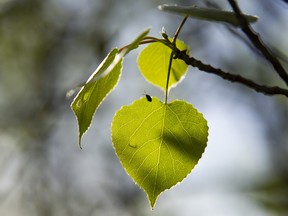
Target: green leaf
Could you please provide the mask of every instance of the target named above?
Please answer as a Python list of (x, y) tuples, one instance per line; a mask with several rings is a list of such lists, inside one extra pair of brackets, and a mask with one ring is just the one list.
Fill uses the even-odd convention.
[[(174, 13), (180, 14), (185, 16), (189, 16), (193, 18), (204, 20), (213, 21), (223, 22), (231, 24), (235, 26), (239, 26), (239, 23), (235, 13), (231, 11), (225, 11), (217, 9), (209, 8), (201, 8), (194, 5), (195, 6), (182, 7), (184, 6), (171, 5), (163, 4), (165, 5), (160, 5), (158, 8), (161, 10)], [(257, 21), (258, 17), (256, 16), (244, 14), (244, 16), (248, 22), (252, 23)]]
[(83, 135), (88, 129), (91, 124), (94, 115), (100, 105), (107, 95), (111, 92), (118, 82), (121, 74), (123, 58), (131, 51), (139, 46), (140, 43), (149, 32), (151, 30), (147, 29), (140, 34), (133, 42), (120, 51), (116, 48), (111, 51), (89, 78), (86, 83), (81, 89), (72, 102), (71, 107), (75, 114), (78, 121), (79, 131), (79, 144), (81, 149), (81, 140)]
[(71, 107), (77, 117), (79, 129), (79, 144), (81, 148), (81, 139), (84, 133), (86, 132), (90, 125), (93, 117), (96, 110), (100, 105), (104, 99), (113, 89), (119, 80), (122, 68), (122, 64), (123, 58), (119, 57), (118, 51), (115, 47), (108, 55), (90, 77), (85, 85), (81, 89), (72, 102)]
[(144, 98), (137, 100), (131, 105), (122, 107), (115, 115), (112, 124), (112, 141), (116, 152), (122, 165), (135, 182), (146, 192), (151, 206), (153, 208), (157, 198), (161, 192), (170, 188), (185, 178), (192, 170), (199, 160), (207, 145), (208, 129), (207, 123), (202, 114), (197, 111), (192, 105), (182, 101), (174, 101), (166, 105), (153, 96), (151, 102)]
[[(151, 44), (150, 44), (141, 51), (138, 58), (138, 66), (142, 74), (146, 80), (159, 87), (165, 92), (170, 55), (172, 50), (168, 47), (160, 42), (156, 42)], [(175, 86), (184, 76), (187, 70), (188, 66), (184, 61), (177, 59), (172, 61), (172, 66), (170, 75), (169, 86), (168, 90)], [(176, 45), (179, 50), (187, 50), (188, 54), (188, 47), (181, 41), (177, 39)]]

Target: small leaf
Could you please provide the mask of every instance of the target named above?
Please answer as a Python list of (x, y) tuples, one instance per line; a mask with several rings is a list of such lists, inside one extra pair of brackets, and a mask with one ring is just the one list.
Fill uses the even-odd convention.
[(72, 102), (71, 107), (77, 117), (79, 129), (79, 144), (81, 148), (81, 139), (84, 133), (86, 132), (90, 125), (94, 114), (104, 99), (113, 89), (117, 83), (119, 79), (121, 73), (122, 67), (122, 58), (120, 58), (117, 49), (113, 49), (90, 77), (85, 85), (81, 89)]
[[(161, 10), (174, 13), (180, 14), (185, 16), (189, 16), (193, 18), (204, 20), (213, 21), (223, 22), (231, 24), (235, 26), (239, 26), (239, 23), (235, 13), (231, 11), (227, 11), (211, 8), (201, 8), (194, 5), (195, 6), (182, 7), (184, 6), (171, 5), (163, 4), (165, 5), (160, 5), (158, 8)], [(248, 22), (252, 23), (257, 21), (258, 17), (256, 16), (244, 14), (244, 16)]]
[(164, 39), (168, 40), (169, 38), (167, 33), (164, 27), (162, 27), (161, 34)]
[(112, 124), (112, 141), (116, 152), (122, 165), (135, 182), (145, 191), (148, 197), (152, 209), (159, 194), (165, 190), (170, 188), (185, 178), (192, 170), (199, 160), (207, 145), (208, 129), (207, 123), (202, 114), (197, 111), (192, 105), (182, 101), (174, 101), (168, 104), (164, 104), (156, 98), (153, 97), (151, 102), (147, 101), (145, 97), (135, 101), (132, 105), (122, 107), (115, 115)]
[(121, 51), (119, 52), (116, 48), (111, 51), (89, 78), (86, 83), (81, 89), (72, 102), (71, 107), (77, 117), (79, 129), (79, 144), (81, 149), (81, 139), (83, 135), (88, 129), (91, 124), (92, 119), (97, 109), (105, 98), (113, 89), (117, 84), (121, 74), (123, 58), (132, 50), (138, 48), (139, 44), (149, 32), (150, 30), (148, 29), (143, 32), (130, 44)]
[[(141, 52), (138, 58), (138, 66), (142, 74), (146, 80), (159, 87), (165, 92), (168, 69), (169, 60), (171, 53), (171, 49), (165, 45), (159, 42), (154, 43), (150, 44), (145, 48)], [(169, 85), (169, 89), (177, 84), (184, 76), (187, 70), (188, 66), (184, 61), (177, 59), (172, 61), (172, 66), (170, 76)], [(187, 50), (188, 53), (188, 47), (181, 41), (177, 39), (176, 45), (179, 50)]]

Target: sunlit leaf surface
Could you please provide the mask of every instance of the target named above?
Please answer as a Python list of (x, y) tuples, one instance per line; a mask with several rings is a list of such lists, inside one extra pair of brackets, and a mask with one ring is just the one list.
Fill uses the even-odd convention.
[[(160, 42), (155, 42), (157, 43), (150, 44), (142, 50), (138, 58), (138, 66), (142, 74), (146, 79), (146, 80), (155, 85), (159, 87), (165, 92), (168, 69), (169, 61), (171, 53), (171, 49)], [(178, 59), (174, 59), (172, 65), (169, 82), (169, 89), (177, 84), (184, 76), (187, 70), (188, 66), (184, 61)], [(177, 39), (176, 45), (179, 50), (187, 50), (188, 53), (188, 47), (181, 41)]]
[(71, 107), (77, 117), (79, 129), (79, 144), (81, 143), (81, 139), (84, 133), (86, 132), (90, 125), (95, 112), (109, 92), (114, 88), (118, 81), (121, 73), (122, 65), (122, 58), (117, 59), (118, 57), (118, 50), (114, 48), (103, 61), (100, 65), (91, 76), (74, 99), (71, 105)]
[(129, 53), (132, 50), (138, 47), (143, 38), (149, 33), (149, 28), (140, 34), (130, 45), (126, 46), (122, 51), (118, 51), (116, 48), (112, 50), (102, 62), (99, 66), (90, 77), (77, 95), (72, 102), (71, 107), (77, 117), (79, 129), (79, 144), (81, 148), (81, 139), (83, 135), (88, 129), (91, 123), (93, 117), (98, 108), (107, 95), (111, 92), (118, 82), (121, 74), (122, 68), (123, 57)]
[(159, 194), (165, 190), (170, 188), (185, 178), (192, 170), (199, 160), (207, 145), (208, 129), (207, 123), (202, 114), (197, 111), (192, 105), (182, 101), (174, 101), (168, 104), (164, 104), (153, 96), (149, 102), (146, 97), (135, 101), (132, 105), (122, 107), (115, 115), (112, 124), (112, 140), (114, 147), (122, 165), (128, 173), (141, 188), (146, 192), (152, 209)]

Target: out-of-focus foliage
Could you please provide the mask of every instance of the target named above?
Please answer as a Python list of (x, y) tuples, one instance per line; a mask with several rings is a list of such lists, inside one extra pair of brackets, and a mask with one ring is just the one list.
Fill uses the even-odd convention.
[(286, 215), (288, 211), (288, 195), (287, 197), (288, 191), (287, 181), (286, 177), (282, 178), (275, 178), (267, 179), (262, 185), (260, 184), (255, 188), (254, 189), (254, 196), (264, 208), (268, 209), (273, 212), (274, 212), (278, 215)]
[[(104, 22), (110, 22), (108, 16), (104, 19), (102, 14), (110, 13), (116, 8), (110, 7), (114, 1), (96, 4), (87, 1), (82, 7), (75, 8), (78, 2), (53, 1), (31, 0), (11, 0), (0, 3), (0, 139), (0, 178), (1, 182), (0, 193), (0, 215), (88, 215), (96, 212), (102, 215), (113, 215), (116, 210), (110, 208), (115, 199), (120, 206), (137, 205), (137, 189), (127, 189), (128, 183), (117, 183), (123, 185), (114, 189), (106, 184), (118, 185), (113, 182), (105, 181), (105, 185), (100, 186), (106, 193), (101, 197), (101, 191), (92, 188), (97, 182), (84, 188), (80, 185), (92, 176), (82, 174), (78, 179), (72, 168), (79, 152), (73, 152), (73, 144), (76, 140), (72, 138), (75, 131), (67, 119), (67, 115), (70, 116), (69, 106), (70, 102), (65, 97), (66, 91), (85, 80), (85, 70), (88, 74), (98, 63), (99, 59), (104, 56), (109, 48), (105, 48), (110, 40), (112, 35), (116, 36), (115, 28), (106, 29)], [(66, 127), (58, 139), (57, 131), (62, 126)], [(120, 207), (116, 212), (134, 211), (132, 207), (127, 210)], [(130, 195), (134, 197), (134, 201), (127, 204), (125, 199), (129, 199)], [(93, 20), (103, 20), (102, 22), (88, 22), (89, 18)], [(110, 160), (110, 166), (114, 167), (115, 160)], [(86, 11), (89, 7), (94, 9), (93, 13)], [(110, 153), (105, 152), (101, 154), (110, 157)], [(113, 177), (115, 167), (111, 173)], [(89, 158), (87, 152), (85, 158)], [(112, 169), (108, 165), (106, 169)], [(102, 13), (97, 13), (98, 9)], [(70, 147), (66, 148), (67, 143)]]
[[(180, 14), (184, 16), (189, 16), (196, 19), (205, 20), (216, 22), (223, 22), (234, 25), (239, 27), (239, 25), (238, 21), (234, 12), (221, 10), (214, 8), (199, 8), (198, 6), (192, 5), (194, 6), (183, 7), (181, 6), (164, 4), (159, 6), (159, 9), (165, 11)], [(251, 23), (256, 22), (258, 18), (255, 16), (244, 14), (243, 15), (247, 21)]]
[[(135, 37), (133, 31), (138, 32), (149, 26), (153, 27), (153, 33), (157, 34), (163, 25), (170, 32), (174, 32), (181, 18), (157, 11), (157, 5), (167, 3), (166, 1), (139, 1), (127, 0), (123, 1), (109, 0), (101, 1), (87, 0), (83, 1), (49, 0), (0, 0), (0, 184), (0, 215), (7, 215), (136, 215), (145, 215), (146, 201), (139, 189), (126, 177), (112, 149), (110, 140), (102, 140), (103, 145), (97, 148), (91, 139), (89, 151), (80, 151), (77, 145), (77, 128), (70, 125), (76, 125), (69, 107), (70, 101), (65, 100), (66, 91), (84, 81), (114, 45), (121, 46)], [(265, 198), (261, 205), (267, 207), (267, 216), (271, 212), (277, 215), (287, 215), (287, 209), (283, 208), (279, 212), (282, 197), (287, 197), (287, 174), (288, 110), (287, 101), (281, 97), (267, 97), (254, 93), (239, 85), (234, 85), (208, 75), (203, 75), (192, 69), (193, 79), (201, 75), (201, 85), (196, 81), (192, 87), (186, 89), (181, 95), (187, 95), (195, 101), (198, 94), (206, 98), (200, 100), (208, 108), (210, 99), (218, 96), (219, 103), (231, 101), (231, 113), (240, 104), (247, 104), (254, 112), (255, 119), (260, 122), (267, 142), (262, 145), (269, 149), (267, 160), (271, 167), (271, 173), (262, 179), (261, 185), (268, 185), (277, 178), (277, 190), (261, 189), (261, 197)], [(239, 31), (220, 25), (207, 22), (189, 20), (179, 37), (191, 47), (192, 54), (203, 61), (230, 71), (240, 72), (254, 79), (278, 85), (283, 85), (273, 73), (271, 67), (262, 58), (254, 57), (259, 56)], [(268, 0), (246, 1), (238, 0), (240, 5), (245, 13), (258, 15), (259, 21), (254, 25), (256, 29), (284, 63), (287, 55), (287, 4), (283, 1)], [(230, 10), (227, 1), (202, 1), (192, 0), (184, 3), (210, 7), (215, 6)], [(119, 97), (118, 106), (123, 105), (123, 100), (130, 100), (129, 95), (115, 92), (114, 99)], [(106, 110), (112, 111), (112, 107), (108, 99), (104, 109), (99, 110), (101, 122)], [(95, 127), (93, 133), (101, 134), (96, 139), (101, 140), (103, 131)], [(132, 68), (129, 73), (137, 74), (137, 68), (130, 64), (126, 68)], [(280, 201), (275, 203), (274, 197), (281, 197)], [(198, 210), (202, 212), (210, 208), (211, 201), (207, 208)], [(162, 211), (163, 215), (174, 213)], [(128, 87), (134, 86), (131, 79)], [(247, 182), (250, 188), (255, 183)], [(254, 191), (262, 187), (255, 185)], [(182, 203), (178, 207), (182, 209)]]

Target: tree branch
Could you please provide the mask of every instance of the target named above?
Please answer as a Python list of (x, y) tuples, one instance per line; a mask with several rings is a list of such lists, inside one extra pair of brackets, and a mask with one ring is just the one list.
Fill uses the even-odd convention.
[(279, 61), (271, 52), (263, 42), (260, 37), (252, 28), (243, 15), (242, 11), (241, 10), (238, 5), (236, 0), (228, 0), (233, 10), (236, 14), (236, 16), (240, 24), (242, 30), (250, 40), (252, 43), (263, 55), (272, 65), (274, 69), (286, 84), (287, 86), (288, 84), (288, 75), (284, 68)]
[(258, 84), (253, 81), (243, 77), (239, 75), (235, 75), (227, 72), (225, 72), (218, 68), (214, 68), (213, 66), (206, 64), (202, 63), (201, 61), (194, 58), (186, 54), (186, 51), (183, 51), (177, 50), (174, 56), (175, 59), (179, 59), (183, 60), (186, 64), (192, 66), (192, 67), (196, 67), (200, 70), (205, 72), (214, 74), (226, 80), (228, 80), (232, 82), (240, 83), (260, 93), (267, 95), (283, 95), (287, 97), (288, 97), (288, 89), (284, 89), (279, 87), (271, 87), (263, 85)]

